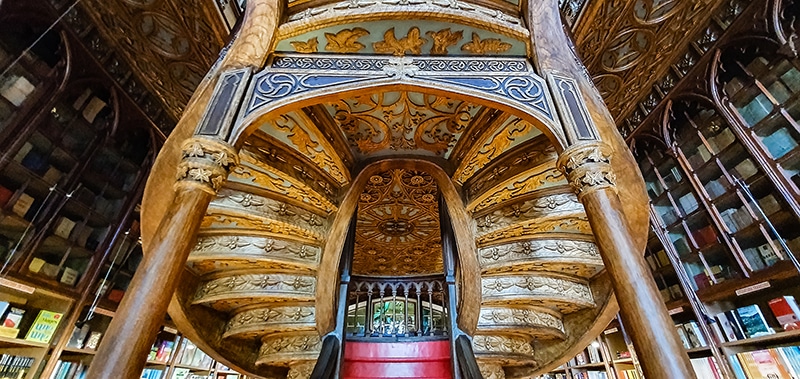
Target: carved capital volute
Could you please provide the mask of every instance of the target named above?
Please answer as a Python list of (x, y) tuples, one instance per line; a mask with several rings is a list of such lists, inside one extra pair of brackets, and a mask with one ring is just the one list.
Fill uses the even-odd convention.
[(557, 163), (559, 168), (567, 177), (569, 183), (580, 199), (588, 193), (598, 190), (607, 188), (616, 191), (616, 176), (610, 163), (612, 148), (608, 145), (600, 141), (596, 142), (576, 144), (568, 148), (561, 153)]
[(215, 195), (227, 178), (230, 169), (238, 163), (238, 155), (236, 151), (231, 145), (215, 139), (199, 137), (198, 136), (185, 140), (181, 147), (182, 159), (178, 165), (175, 188), (193, 188), (202, 190)]

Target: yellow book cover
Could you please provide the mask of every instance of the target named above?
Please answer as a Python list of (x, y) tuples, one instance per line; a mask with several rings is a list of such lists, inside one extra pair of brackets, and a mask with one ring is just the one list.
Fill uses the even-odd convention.
[(41, 310), (33, 324), (30, 328), (25, 338), (26, 340), (44, 343), (49, 343), (56, 330), (63, 315), (61, 313), (57, 313), (45, 310)]

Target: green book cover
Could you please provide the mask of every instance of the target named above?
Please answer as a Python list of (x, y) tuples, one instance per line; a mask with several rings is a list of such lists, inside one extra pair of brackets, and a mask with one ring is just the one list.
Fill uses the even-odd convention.
[(63, 315), (61, 313), (57, 313), (45, 310), (41, 310), (38, 315), (33, 324), (30, 328), (25, 338), (26, 340), (44, 343), (49, 343), (56, 330)]

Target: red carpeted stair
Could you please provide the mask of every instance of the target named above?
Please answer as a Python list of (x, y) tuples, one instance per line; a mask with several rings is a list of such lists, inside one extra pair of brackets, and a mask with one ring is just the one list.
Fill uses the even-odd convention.
[(452, 379), (449, 341), (403, 342), (381, 343), (348, 341), (345, 345), (345, 352), (343, 372), (344, 379), (374, 379), (405, 378)]

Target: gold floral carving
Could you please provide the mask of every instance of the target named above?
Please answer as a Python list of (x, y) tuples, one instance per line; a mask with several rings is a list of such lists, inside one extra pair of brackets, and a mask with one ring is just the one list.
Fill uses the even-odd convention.
[(537, 219), (531, 220), (489, 233), (482, 235), (476, 239), (476, 243), (480, 247), (497, 244), (506, 241), (510, 241), (522, 239), (541, 238), (548, 238), (550, 234), (570, 235), (572, 238), (581, 237), (585, 239), (591, 239), (592, 231), (591, 227), (585, 215), (581, 217), (574, 216), (562, 218), (550, 219)]
[(316, 278), (312, 276), (288, 274), (269, 273), (271, 274), (246, 274), (229, 276), (208, 280), (199, 287), (194, 297), (194, 303), (205, 303), (229, 298), (248, 297), (265, 297), (263, 296), (291, 299), (295, 301), (313, 301), (315, 294)]
[(327, 43), (324, 50), (338, 53), (355, 53), (365, 48), (366, 46), (358, 41), (359, 38), (369, 35), (371, 33), (365, 29), (358, 27), (351, 29), (344, 29), (335, 34), (331, 33), (324, 33)]
[(320, 211), (326, 214), (330, 214), (338, 209), (329, 199), (312, 190), (299, 180), (290, 177), (279, 175), (282, 172), (273, 168), (265, 163), (258, 160), (250, 153), (244, 151), (240, 152), (241, 164), (233, 169), (229, 176), (229, 180), (234, 180), (272, 192), (295, 201), (300, 205), (304, 205)]
[(211, 208), (229, 208), (241, 213), (254, 214), (265, 218), (269, 218), (298, 226), (307, 229), (316, 233), (326, 233), (330, 225), (328, 219), (296, 206), (270, 198), (263, 197), (249, 193), (228, 189), (223, 189), (211, 203)]
[(467, 210), (471, 212), (476, 213), (507, 200), (516, 198), (523, 195), (529, 194), (539, 189), (559, 184), (565, 183), (565, 178), (562, 172), (555, 168), (554, 162), (550, 162), (538, 166), (505, 182), (486, 192), (468, 205)]
[(519, 150), (510, 155), (502, 154), (495, 163), (483, 170), (479, 171), (465, 183), (467, 195), (471, 201), (496, 185), (517, 175), (531, 167), (536, 167), (550, 160), (555, 161), (558, 156), (553, 145), (544, 139), (540, 139), (529, 145), (521, 145)]
[(242, 150), (251, 155), (258, 161), (266, 163), (272, 168), (280, 171), (307, 185), (311, 189), (330, 198), (335, 198), (339, 185), (331, 176), (316, 169), (308, 163), (306, 159), (298, 154), (289, 152), (290, 147), (286, 144), (258, 129), (245, 141), (245, 145)]
[(287, 379), (310, 379), (312, 373), (316, 363), (316, 361), (304, 361), (306, 362), (297, 363), (290, 365), (289, 371), (287, 375)]
[(297, 335), (288, 335), (284, 334), (265, 337), (259, 352), (256, 364), (261, 365), (272, 365), (285, 366), (293, 364), (299, 361), (317, 360), (321, 346), (321, 340), (318, 334), (315, 332), (313, 333)]
[(221, 188), (228, 174), (228, 170), (238, 163), (238, 156), (231, 146), (223, 142), (200, 137), (194, 137), (185, 141), (182, 146), (182, 159), (177, 168), (176, 186), (196, 188), (214, 194)]
[(558, 193), (553, 195), (549, 195), (507, 205), (495, 210), (488, 214), (476, 218), (477, 226), (479, 232), (484, 233), (499, 229), (529, 219), (547, 217), (585, 214), (585, 210), (583, 206), (572, 193)]
[(565, 332), (564, 325), (562, 320), (560, 314), (551, 310), (527, 308), (482, 307), (478, 326), (479, 330), (505, 329), (512, 329), (515, 333), (528, 334), (542, 334), (538, 329), (546, 329), (543, 333), (563, 337)]
[(452, 32), (449, 27), (438, 31), (428, 31), (426, 34), (433, 40), (433, 46), (430, 53), (433, 55), (448, 55), (448, 48), (457, 44), (463, 37), (463, 31)]
[(420, 150), (442, 156), (454, 145), (463, 131), (473, 119), (472, 111), (477, 107), (467, 102), (433, 95), (410, 92), (387, 92), (341, 100), (331, 105), (335, 111), (334, 118), (352, 146), (365, 155), (388, 149), (396, 151), (409, 151)]
[(602, 189), (609, 188), (616, 191), (616, 176), (610, 163), (611, 151), (611, 147), (606, 144), (601, 142), (576, 145), (571, 147), (562, 152), (558, 160), (558, 166), (567, 176), (569, 182), (573, 189), (578, 195), (579, 199), (591, 192)]
[(495, 54), (504, 52), (512, 48), (511, 44), (496, 38), (491, 38), (481, 39), (477, 33), (473, 32), (471, 41), (461, 46), (461, 50), (469, 52), (476, 55)]
[(313, 122), (303, 113), (294, 113), (281, 116), (273, 122), (277, 129), (288, 134), (288, 139), (300, 153), (307, 157), (313, 162), (327, 173), (341, 185), (344, 185), (350, 182), (349, 173), (343, 163), (329, 142), (318, 137), (320, 133), (316, 130), (309, 131), (304, 128), (311, 128), (316, 129)]
[(479, 255), (481, 263), (483, 266), (496, 264), (502, 262), (514, 261), (524, 259), (547, 257), (556, 257), (575, 258), (591, 260), (595, 260), (602, 264), (597, 247), (594, 243), (583, 241), (562, 240), (535, 240), (511, 243), (511, 244), (490, 247), (479, 249)]
[(484, 379), (505, 379), (505, 373), (503, 367), (499, 364), (495, 363), (491, 363), (483, 361), (478, 361), (478, 365), (480, 370), (481, 376)]
[(587, 282), (578, 278), (552, 277), (541, 274), (528, 274), (524, 275), (482, 277), (482, 295), (485, 302), (502, 302), (522, 299), (529, 304), (535, 304), (535, 301), (544, 301), (560, 308), (562, 312), (569, 313), (579, 309), (595, 306), (591, 290)]
[(462, 160), (453, 177), (457, 183), (462, 184), (464, 183), (477, 172), (498, 156), (506, 151), (516, 138), (527, 135), (534, 128), (532, 124), (518, 118), (517, 120), (505, 125), (502, 129), (492, 136), (482, 145), (477, 145), (467, 155), (468, 159)]
[(433, 177), (425, 172), (398, 169), (377, 173), (370, 177), (359, 199), (355, 252), (353, 262), (353, 273), (359, 275), (395, 276), (404, 275), (433, 274), (443, 272), (443, 266), (438, 205), (439, 189)]
[(292, 45), (296, 52), (301, 53), (316, 53), (318, 50), (318, 37), (313, 37), (304, 42), (302, 41), (291, 41), (290, 44)]
[(306, 305), (304, 306), (278, 306), (262, 307), (243, 311), (236, 314), (228, 321), (224, 337), (229, 337), (234, 335), (249, 334), (255, 332), (263, 335), (272, 332), (290, 330), (296, 331), (301, 330), (315, 330), (315, 309), (313, 305)]
[(190, 256), (189, 261), (203, 260), (208, 256), (220, 257), (243, 258), (255, 259), (260, 257), (281, 258), (303, 262), (309, 264), (317, 264), (319, 257), (320, 247), (287, 240), (280, 240), (267, 237), (245, 236), (201, 236)]
[(480, 355), (521, 355), (528, 356), (532, 359), (534, 352), (533, 348), (529, 341), (524, 337), (519, 336), (481, 335), (476, 335), (473, 339), (473, 347), (477, 358), (480, 359)]
[(392, 54), (396, 56), (401, 56), (407, 53), (420, 55), (422, 46), (428, 41), (420, 37), (420, 29), (417, 27), (411, 27), (406, 37), (405, 37), (398, 40), (395, 35), (395, 29), (392, 27), (384, 33), (384, 39), (385, 40), (373, 43), (373, 48), (376, 53), (383, 54)]
[(323, 241), (322, 235), (289, 223), (278, 221), (263, 217), (247, 214), (238, 214), (230, 212), (225, 209), (210, 207), (207, 213), (204, 217), (201, 223), (201, 233), (218, 232), (224, 230), (228, 231), (233, 230), (240, 233), (245, 231), (254, 232), (261, 232), (283, 237), (292, 238), (307, 243), (317, 245), (321, 245)]

